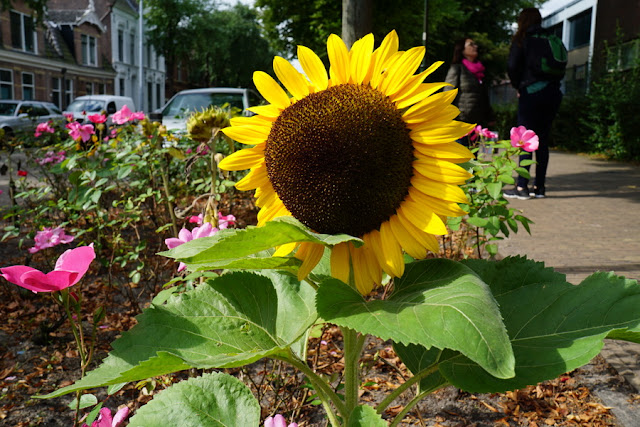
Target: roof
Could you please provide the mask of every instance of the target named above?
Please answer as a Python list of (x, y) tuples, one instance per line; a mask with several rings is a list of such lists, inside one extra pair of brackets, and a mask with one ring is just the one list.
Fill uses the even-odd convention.
[(89, 1), (89, 6), (85, 9), (60, 9), (56, 10), (50, 9), (47, 12), (47, 19), (59, 25), (65, 25), (78, 26), (87, 23), (94, 25), (102, 32), (106, 32), (106, 28), (101, 21), (95, 10), (95, 6), (93, 1)]

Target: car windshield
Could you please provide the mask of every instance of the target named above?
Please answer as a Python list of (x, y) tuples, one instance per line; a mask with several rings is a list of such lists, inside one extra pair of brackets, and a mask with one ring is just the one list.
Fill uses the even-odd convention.
[(105, 106), (105, 102), (100, 100), (94, 100), (91, 99), (87, 100), (76, 100), (71, 103), (66, 109), (67, 111), (72, 112), (99, 112), (106, 109)]
[(242, 93), (193, 93), (189, 94), (184, 94), (176, 96), (165, 108), (162, 113), (163, 116), (183, 116), (196, 111), (200, 111), (207, 108), (212, 105), (218, 106), (222, 106), (226, 104), (233, 108), (243, 109), (243, 97)]
[(18, 103), (3, 102), (1, 103), (0, 104), (0, 115), (13, 116), (15, 112)]

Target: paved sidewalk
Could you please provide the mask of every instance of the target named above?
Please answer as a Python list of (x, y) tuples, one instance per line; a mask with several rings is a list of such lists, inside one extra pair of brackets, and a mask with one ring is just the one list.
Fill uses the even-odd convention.
[[(556, 152), (551, 152), (546, 186), (547, 197), (543, 199), (533, 199), (525, 201), (510, 199), (510, 206), (523, 210), (523, 214), (536, 223), (531, 225), (532, 236), (522, 230), (499, 244), (500, 255), (504, 256), (521, 254), (552, 267), (565, 274), (569, 283), (578, 284), (595, 271), (613, 271), (620, 276), (640, 280), (640, 167), (629, 164), (592, 159), (585, 156)], [(609, 340), (600, 354), (640, 392), (640, 345)], [(636, 414), (635, 422), (640, 424), (640, 414)], [(630, 427), (640, 425), (624, 423)]]

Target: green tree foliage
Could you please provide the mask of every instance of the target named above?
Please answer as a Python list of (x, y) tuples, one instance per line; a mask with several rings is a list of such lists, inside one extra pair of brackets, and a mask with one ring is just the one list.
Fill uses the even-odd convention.
[(253, 9), (242, 4), (238, 4), (232, 8), (225, 10), (214, 10), (206, 14), (200, 14), (194, 17), (194, 25), (202, 36), (195, 37), (191, 44), (193, 50), (190, 61), (197, 64), (190, 75), (190, 80), (204, 86), (252, 87), (252, 75), (255, 70), (262, 70), (269, 72), (272, 68), (273, 52), (267, 40), (262, 37), (257, 12)]
[[(427, 56), (429, 61), (442, 60), (450, 62), (454, 41), (469, 34), (481, 43), (483, 60), (489, 69), (502, 70), (506, 68), (506, 48), (512, 32), (511, 24), (516, 21), (517, 15), (522, 8), (543, 3), (539, 0), (428, 0), (428, 39)], [(316, 0), (303, 2), (284, 0), (257, 0), (256, 5), (260, 11), (267, 36), (276, 50), (290, 57), (296, 56), (296, 45), (302, 44), (312, 49), (322, 57), (326, 59), (326, 39), (332, 33), (341, 34), (341, 2), (329, 0)], [(394, 29), (398, 32), (402, 49), (423, 44), (422, 36), (424, 19), (424, 0), (405, 0), (400, 4), (395, 0), (373, 0), (373, 32), (378, 42), (390, 31)], [(447, 68), (441, 67), (441, 75), (434, 76), (442, 79)]]
[(182, 59), (187, 57), (189, 52), (187, 48), (196, 34), (196, 29), (193, 24), (193, 17), (204, 9), (204, 2), (200, 0), (146, 0), (145, 5), (146, 10), (145, 17), (147, 25), (147, 37), (156, 50), (164, 56), (167, 66), (168, 87), (172, 87), (174, 78), (173, 71), (174, 65)]
[(229, 9), (218, 9), (210, 2), (202, 0), (148, 0), (144, 3), (148, 8), (145, 15), (149, 26), (149, 40), (165, 58), (167, 63), (168, 85), (173, 86), (175, 63), (182, 63), (189, 72), (189, 81), (194, 86), (216, 86), (247, 87), (252, 85), (251, 81), (253, 71), (259, 69), (270, 70), (273, 55), (269, 44), (262, 36), (256, 11), (249, 7), (239, 4)]

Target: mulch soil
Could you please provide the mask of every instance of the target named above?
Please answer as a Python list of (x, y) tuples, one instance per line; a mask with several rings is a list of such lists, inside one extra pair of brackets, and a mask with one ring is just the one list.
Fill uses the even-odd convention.
[[(71, 332), (60, 308), (47, 295), (30, 293), (1, 279), (0, 290), (0, 314), (4, 320), (0, 326), (0, 425), (21, 427), (32, 426), (73, 426), (74, 411), (67, 407), (74, 395), (48, 400), (33, 398), (71, 384), (79, 378), (79, 358)], [(422, 401), (403, 421), (402, 425), (461, 427), (466, 426), (618, 426), (615, 416), (593, 393), (594, 383), (628, 394), (630, 402), (640, 405), (640, 399), (635, 390), (599, 355), (588, 365), (553, 380), (506, 393), (472, 394), (450, 387), (439, 390)], [(155, 274), (143, 285), (114, 280), (104, 268), (94, 267), (82, 282), (83, 308), (88, 320), (95, 308), (102, 305), (106, 308), (107, 314), (99, 331), (94, 367), (105, 357), (113, 340), (136, 324), (135, 318), (175, 272), (175, 263), (152, 254), (162, 249), (162, 238), (148, 246), (147, 268)], [(322, 409), (302, 376), (281, 362), (264, 359), (247, 367), (223, 370), (238, 377), (251, 387), (261, 404), (263, 417), (279, 412), (302, 427), (327, 425)], [(370, 338), (360, 361), (364, 371), (361, 399), (370, 404), (377, 403), (411, 376), (388, 342)], [(133, 412), (153, 398), (153, 394), (180, 380), (203, 373), (193, 369), (188, 371), (129, 384), (113, 395), (107, 396), (106, 389), (92, 390), (98, 399), (114, 411), (125, 404)], [(308, 363), (337, 385), (345, 365), (342, 357), (342, 338), (337, 327), (326, 324), (309, 342)], [(56, 252), (38, 253), (28, 259), (26, 248), (18, 248), (17, 238), (0, 243), (0, 266), (29, 263), (36, 268), (48, 269), (65, 247)], [(233, 211), (222, 209), (224, 213), (234, 213), (241, 226), (255, 222), (255, 208), (249, 200), (234, 203)], [(411, 392), (392, 403), (383, 416), (390, 421), (412, 397)], [(449, 252), (456, 246), (449, 241)]]

